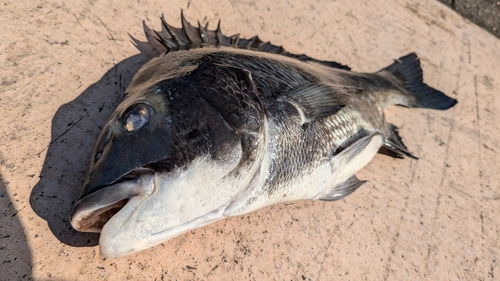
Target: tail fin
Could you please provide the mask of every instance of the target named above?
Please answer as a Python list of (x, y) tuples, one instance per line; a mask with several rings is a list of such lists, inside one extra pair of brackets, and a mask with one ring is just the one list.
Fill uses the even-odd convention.
[(443, 93), (427, 85), (423, 81), (423, 76), (419, 58), (415, 53), (411, 53), (398, 59), (394, 63), (383, 69), (380, 71), (387, 71), (393, 74), (413, 96), (410, 102), (409, 106), (414, 107), (444, 110), (451, 108), (457, 103), (457, 100), (449, 97)]

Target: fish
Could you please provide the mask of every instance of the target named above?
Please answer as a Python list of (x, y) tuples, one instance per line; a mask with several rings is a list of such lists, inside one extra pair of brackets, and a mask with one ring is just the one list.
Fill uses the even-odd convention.
[(73, 207), (70, 217), (71, 226), (78, 231), (99, 233), (100, 254), (105, 257), (119, 257), (147, 249), (189, 231), (228, 217), (239, 216), (273, 204), (302, 200), (337, 201), (351, 194), (367, 181), (357, 179), (355, 174), (372, 160), (378, 152), (395, 158), (418, 158), (409, 152), (398, 132), (398, 128), (385, 120), (384, 109), (391, 105), (439, 110), (446, 110), (454, 106), (458, 101), (424, 83), (420, 60), (414, 52), (401, 57), (388, 66), (372, 73), (354, 72), (346, 65), (332, 61), (316, 60), (304, 54), (291, 54), (282, 47), (262, 41), (256, 36), (249, 39), (223, 35), (219, 23), (214, 31), (208, 25), (195, 27), (181, 14), (182, 28), (170, 26), (162, 15), (162, 31), (155, 31), (144, 25), (147, 42), (134, 41), (139, 49), (148, 49), (154, 55), (135, 75), (126, 90), (124, 99), (116, 108), (100, 133), (91, 156), (91, 161), (79, 199)]

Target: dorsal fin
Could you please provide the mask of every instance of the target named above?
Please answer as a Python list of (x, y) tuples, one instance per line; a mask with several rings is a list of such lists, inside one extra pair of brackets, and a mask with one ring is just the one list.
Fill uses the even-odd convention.
[(340, 110), (349, 102), (350, 96), (348, 92), (340, 91), (332, 86), (319, 83), (310, 83), (298, 87), (294, 89), (282, 98), (284, 100), (295, 106), (301, 117), (303, 123), (305, 123), (337, 113)]
[[(316, 60), (304, 54), (293, 54), (285, 51), (283, 47), (274, 45), (269, 42), (263, 42), (257, 35), (249, 39), (240, 38), (238, 34), (231, 36), (227, 36), (222, 33), (219, 20), (216, 30), (208, 30), (208, 23), (204, 26), (198, 23), (198, 29), (188, 22), (185, 17), (183, 11), (181, 11), (181, 16), (182, 28), (177, 28), (168, 24), (163, 15), (161, 16), (162, 26), (162, 31), (151, 30), (145, 24), (144, 26), (147, 42), (141, 42), (132, 37), (132, 39), (141, 52), (154, 52), (147, 55), (151, 56), (157, 56), (159, 42), (167, 53), (172, 51), (185, 50), (210, 46), (225, 46), (240, 49), (247, 49), (255, 51), (277, 54), (307, 62), (312, 62), (339, 69), (350, 70), (350, 67), (336, 62)], [(152, 42), (152, 37), (157, 42)], [(148, 44), (152, 46), (145, 46)]]

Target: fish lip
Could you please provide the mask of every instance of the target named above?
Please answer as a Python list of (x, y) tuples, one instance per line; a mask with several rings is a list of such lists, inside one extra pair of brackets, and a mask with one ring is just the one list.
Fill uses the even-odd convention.
[(105, 186), (94, 192), (80, 199), (74, 206), (70, 215), (70, 223), (75, 230), (82, 232), (89, 232), (100, 233), (105, 224), (119, 211), (129, 203), (130, 199), (139, 196), (150, 196), (155, 190), (154, 184), (147, 184), (154, 176), (154, 170), (147, 166), (137, 168), (128, 173), (111, 185)]

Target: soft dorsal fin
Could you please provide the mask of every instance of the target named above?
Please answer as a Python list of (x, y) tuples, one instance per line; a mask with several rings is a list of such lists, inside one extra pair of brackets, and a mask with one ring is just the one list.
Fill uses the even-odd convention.
[[(239, 34), (227, 36), (222, 33), (219, 22), (215, 30), (208, 30), (208, 23), (203, 27), (199, 22), (197, 27), (191, 25), (184, 16), (183, 11), (181, 11), (181, 16), (182, 28), (177, 28), (168, 24), (163, 15), (161, 16), (162, 26), (162, 31), (155, 31), (149, 28), (144, 23), (144, 31), (148, 42), (142, 42), (132, 37), (132, 39), (141, 52), (145, 52), (149, 56), (155, 56), (160, 55), (158, 52), (158, 45), (163, 46), (163, 52), (168, 52), (213, 46), (224, 46), (242, 49), (247, 49), (255, 51), (277, 54), (297, 59), (306, 62), (313, 62), (334, 68), (350, 70), (350, 67), (333, 61), (323, 61), (314, 59), (304, 54), (291, 54), (284, 50), (283, 47), (274, 45), (269, 42), (262, 42), (257, 35), (249, 39), (240, 38)], [(148, 44), (152, 46), (145, 46)]]
[(283, 98), (282, 99), (294, 105), (299, 112), (304, 123), (310, 122), (320, 118), (335, 114), (339, 111), (349, 102), (350, 96), (348, 92), (340, 91), (332, 86), (319, 83), (312, 83), (300, 86), (294, 89)]

